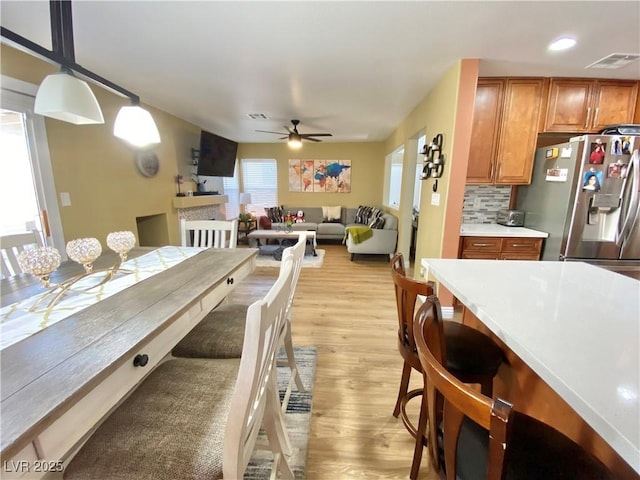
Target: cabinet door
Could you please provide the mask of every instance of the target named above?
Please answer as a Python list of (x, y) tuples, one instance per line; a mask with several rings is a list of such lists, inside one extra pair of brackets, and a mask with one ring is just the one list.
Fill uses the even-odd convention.
[(592, 105), (593, 105), (593, 110), (591, 122), (591, 131), (597, 132), (609, 125), (631, 123), (633, 122), (635, 106), (638, 92), (638, 82), (610, 81), (597, 81), (597, 88), (594, 93)]
[(542, 97), (546, 82), (544, 78), (513, 78), (506, 81), (502, 115), (500, 125), (498, 149), (496, 163), (495, 184), (529, 184), (531, 180), (538, 130), (538, 125), (542, 104)]
[(499, 126), (504, 87), (504, 80), (498, 79), (479, 79), (476, 92), (471, 141), (467, 171), (467, 184), (489, 184), (493, 182), (494, 160), (496, 158)]
[(594, 83), (592, 80), (568, 79), (551, 79), (549, 91), (549, 95), (544, 132), (585, 132), (589, 131), (589, 123), (592, 115), (591, 106), (591, 96)]

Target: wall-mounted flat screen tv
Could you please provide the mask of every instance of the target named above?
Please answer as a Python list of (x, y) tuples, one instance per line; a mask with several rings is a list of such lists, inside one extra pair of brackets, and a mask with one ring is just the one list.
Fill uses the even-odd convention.
[(201, 131), (199, 158), (197, 168), (197, 174), (205, 176), (226, 177), (233, 177), (237, 153), (238, 143), (206, 131)]

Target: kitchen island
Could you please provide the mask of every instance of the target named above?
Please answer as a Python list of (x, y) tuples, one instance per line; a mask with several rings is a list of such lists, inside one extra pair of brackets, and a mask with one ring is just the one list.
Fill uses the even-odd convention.
[(623, 478), (638, 478), (640, 465), (640, 282), (585, 263), (432, 259), (422, 259), (427, 278), (431, 276), (455, 295), (464, 306), (463, 321), (489, 333), (507, 351), (508, 365), (501, 367), (493, 393), (513, 402), (516, 409), (549, 423), (597, 456)]

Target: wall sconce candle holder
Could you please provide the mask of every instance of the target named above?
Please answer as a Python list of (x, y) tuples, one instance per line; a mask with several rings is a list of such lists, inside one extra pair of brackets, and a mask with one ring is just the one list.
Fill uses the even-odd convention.
[(437, 134), (429, 144), (425, 144), (421, 154), (425, 155), (423, 171), (422, 170), (421, 179), (424, 180), (431, 178), (435, 179), (432, 191), (437, 192), (438, 178), (441, 178), (444, 172), (445, 160), (444, 154), (442, 153), (443, 139), (443, 134)]

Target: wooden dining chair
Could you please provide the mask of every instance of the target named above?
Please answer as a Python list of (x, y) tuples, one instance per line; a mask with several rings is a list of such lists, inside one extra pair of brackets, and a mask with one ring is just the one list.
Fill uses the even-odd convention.
[[(412, 369), (422, 373), (422, 368), (418, 357), (413, 330), (413, 322), (418, 296), (426, 297), (433, 294), (433, 284), (419, 281), (405, 275), (403, 255), (397, 252), (391, 260), (391, 272), (395, 288), (398, 322), (398, 348), (404, 360), (403, 370), (397, 399), (393, 414), (396, 418), (400, 414), (404, 424), (415, 438), (416, 429), (409, 420), (406, 413), (406, 404), (412, 398), (422, 393), (422, 388), (407, 392)], [(492, 382), (504, 358), (503, 352), (490, 338), (478, 330), (454, 321), (447, 321), (444, 328), (447, 345), (450, 351), (447, 368), (463, 382), (480, 384), (483, 392), (490, 395), (492, 391)]]
[(291, 452), (278, 397), (276, 374), (276, 357), (280, 343), (280, 333), (285, 325), (293, 273), (293, 258), (284, 259), (279, 276), (266, 296), (248, 307), (242, 359), (209, 359), (175, 358), (160, 364), (124, 402), (108, 417), (71, 460), (64, 473), (65, 480), (135, 479), (140, 480), (175, 479), (192, 480), (224, 478), (230, 480), (242, 479), (255, 447), (260, 428), (264, 427), (268, 440), (268, 447), (274, 455), (273, 479), (278, 469), (283, 479), (293, 480), (294, 476), (286, 457)]
[[(448, 345), (438, 297), (432, 295), (427, 298), (415, 317), (414, 328), (418, 354), (422, 366), (425, 385), (419, 427), (420, 431), (426, 431), (427, 420), (430, 421), (428, 445), (432, 462), (437, 471), (445, 470), (447, 480), (468, 480), (482, 478), (490, 480), (537, 480), (610, 479), (614, 477), (602, 463), (560, 432), (537, 420), (514, 410), (513, 405), (503, 399), (486, 396), (461, 381), (444, 366), (448, 364)], [(417, 438), (414, 457), (422, 454), (423, 442)], [(411, 479), (417, 478), (418, 471), (411, 470)]]
[(6, 278), (23, 272), (17, 260), (18, 255), (27, 248), (42, 246), (40, 234), (36, 229), (31, 231), (23, 233), (0, 236), (0, 268), (1, 278)]
[[(174, 348), (171, 354), (177, 357), (206, 358), (239, 358), (243, 352), (244, 333), (247, 316), (248, 305), (235, 303), (227, 303), (220, 305), (213, 310), (180, 342)], [(281, 343), (285, 349), (287, 357), (286, 362), (291, 371), (291, 380), (295, 382), (298, 391), (302, 392), (306, 391), (296, 365), (291, 334), (291, 315), (293, 302), (305, 252), (306, 236), (305, 232), (300, 232), (297, 243), (283, 251), (281, 263), (281, 271), (289, 257), (293, 263), (293, 273), (290, 295), (287, 305), (287, 320), (280, 334)], [(290, 383), (283, 402), (284, 409), (291, 392), (292, 383)]]
[(237, 239), (238, 223), (237, 219), (229, 221), (215, 220), (189, 220), (181, 219), (180, 223), (181, 239), (181, 245), (186, 246), (216, 248), (237, 248)]

